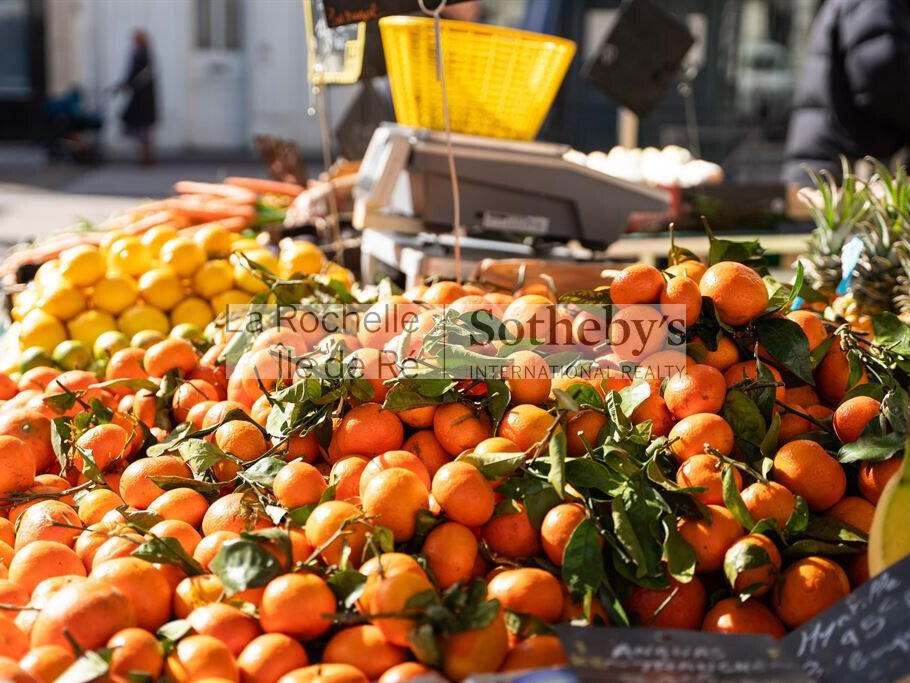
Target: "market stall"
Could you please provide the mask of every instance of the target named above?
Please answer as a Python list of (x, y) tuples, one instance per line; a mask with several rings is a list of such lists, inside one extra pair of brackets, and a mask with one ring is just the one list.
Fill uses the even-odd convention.
[[(247, 177), (183, 180), (172, 197), (136, 205), (100, 225), (60, 233), (10, 251), (0, 266), (9, 320), (0, 357), (0, 680), (75, 683), (109, 680), (394, 683), (401, 681), (895, 681), (910, 674), (906, 641), (910, 620), (910, 433), (910, 180), (878, 163), (870, 180), (822, 175), (804, 196), (816, 227), (810, 236), (735, 237), (708, 218), (700, 236), (625, 235), (647, 223), (678, 219), (686, 177), (704, 190), (715, 170), (677, 151), (587, 155), (534, 138), (575, 49), (568, 40), (429, 17), (383, 17), (385, 4), (329, 0), (307, 4), (311, 33), (362, 59), (362, 21), (379, 19), (399, 122), (377, 126), (362, 162), (339, 163), (326, 151), (326, 175), (309, 185)], [(464, 46), (486, 58), (460, 62)], [(523, 121), (509, 106), (532, 108)], [(408, 103), (425, 107), (409, 119)]]

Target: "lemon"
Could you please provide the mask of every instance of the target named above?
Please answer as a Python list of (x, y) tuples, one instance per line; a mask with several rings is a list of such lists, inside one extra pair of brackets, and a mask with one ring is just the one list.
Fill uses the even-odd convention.
[(62, 320), (69, 320), (86, 309), (86, 298), (79, 289), (72, 287), (55, 289), (45, 293), (37, 303), (37, 307), (49, 314)]
[(93, 346), (98, 336), (104, 332), (116, 329), (117, 325), (112, 315), (104, 311), (90, 309), (81, 313), (70, 321), (67, 326), (70, 338), (79, 340), (89, 347)]
[(258, 250), (262, 249), (262, 245), (253, 238), (239, 238), (232, 243), (231, 250), (234, 251), (247, 252), (253, 250)]
[(146, 349), (164, 339), (165, 335), (159, 331), (153, 330), (144, 330), (135, 334), (130, 341), (130, 346), (137, 348), (141, 348)]
[(34, 346), (42, 347), (46, 349), (52, 349), (67, 338), (66, 328), (59, 319), (39, 309), (34, 309), (24, 316), (19, 333), (20, 345), (23, 349)]
[(69, 282), (77, 286), (85, 286), (94, 283), (104, 275), (105, 271), (104, 261), (98, 248), (90, 245), (80, 245), (63, 251), (60, 256), (59, 272)]
[(334, 262), (331, 262), (327, 265), (325, 273), (329, 278), (342, 284), (345, 288), (349, 290), (353, 287), (355, 280), (353, 273), (348, 269)]
[(93, 352), (96, 358), (108, 358), (117, 351), (129, 347), (129, 339), (122, 332), (115, 330), (111, 330), (102, 333), (97, 338), (93, 346)]
[[(257, 293), (268, 289), (265, 284), (254, 271), (249, 270), (246, 266), (246, 261), (234, 256), (232, 258), (235, 283), (239, 288), (251, 293)], [(272, 253), (261, 248), (245, 252), (245, 257), (274, 274), (278, 272), (278, 261)]]
[(63, 341), (55, 347), (52, 356), (55, 363), (64, 370), (86, 369), (93, 360), (91, 351), (83, 342), (71, 339)]
[(178, 235), (177, 231), (171, 224), (161, 224), (150, 229), (142, 236), (141, 240), (149, 249), (153, 257), (158, 257), (161, 249), (164, 244)]
[(150, 249), (137, 238), (132, 236), (128, 236), (115, 241), (110, 247), (107, 253), (108, 268), (114, 272), (123, 273), (133, 276), (138, 276), (145, 272), (151, 267), (153, 259)]
[(205, 300), (197, 297), (188, 297), (179, 303), (171, 312), (171, 324), (175, 326), (186, 323), (193, 325), (200, 329), (204, 328), (207, 324), (213, 320), (214, 315), (210, 306)]
[(217, 224), (214, 224), (203, 227), (194, 234), (193, 239), (205, 252), (209, 258), (222, 258), (228, 256), (232, 250), (233, 235)]
[(304, 241), (294, 241), (292, 245), (282, 251), (280, 257), (280, 273), (283, 278), (287, 278), (296, 273), (307, 275), (319, 273), (323, 266), (325, 259), (320, 249), (312, 243)]
[(131, 338), (140, 332), (148, 330), (159, 332), (164, 336), (170, 329), (170, 324), (166, 315), (159, 309), (148, 305), (136, 304), (123, 311), (117, 321), (120, 331)]
[(35, 367), (48, 367), (53, 365), (53, 361), (48, 351), (44, 348), (36, 346), (32, 346), (24, 350), (20, 356), (18, 366), (20, 372), (24, 372)]
[(103, 235), (99, 243), (99, 248), (103, 254), (107, 253), (115, 242), (125, 237), (130, 237), (130, 235), (120, 230), (112, 230)]
[(163, 245), (159, 254), (160, 261), (170, 266), (181, 276), (188, 276), (194, 273), (206, 260), (206, 254), (202, 247), (190, 239), (183, 237), (177, 237), (170, 240)]
[(115, 273), (105, 277), (96, 284), (91, 299), (92, 307), (116, 315), (120, 313), (135, 302), (138, 296), (138, 286), (135, 279), (126, 273)]
[(216, 315), (219, 315), (225, 312), (229, 306), (237, 306), (249, 304), (251, 297), (248, 292), (235, 289), (230, 289), (211, 298), (211, 305)]
[(193, 342), (201, 343), (206, 340), (201, 329), (192, 323), (187, 322), (181, 323), (174, 326), (169, 335), (171, 338), (182, 339)]
[(145, 302), (157, 308), (168, 311), (187, 295), (177, 273), (171, 267), (161, 267), (150, 270), (142, 275), (138, 282), (138, 289)]
[(234, 284), (233, 268), (227, 260), (218, 259), (205, 262), (196, 272), (193, 277), (193, 290), (202, 297), (209, 299), (232, 288)]
[(33, 283), (25, 289), (13, 295), (13, 303), (15, 307), (23, 309), (26, 312), (37, 306), (43, 292), (43, 288)]
[(33, 280), (36, 284), (42, 285), (46, 285), (54, 282), (58, 282), (64, 279), (60, 272), (60, 259), (52, 259), (41, 264), (34, 275)]

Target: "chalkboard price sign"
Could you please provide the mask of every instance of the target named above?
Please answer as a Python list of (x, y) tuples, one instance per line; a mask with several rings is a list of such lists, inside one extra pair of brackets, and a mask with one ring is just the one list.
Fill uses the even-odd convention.
[(870, 682), (893, 682), (910, 673), (910, 558), (906, 558), (870, 580), (817, 617), (790, 634), (782, 642), (783, 648), (800, 661), (805, 672), (814, 680), (834, 683), (859, 681)]
[(731, 635), (679, 630), (636, 629), (558, 625), (557, 633), (565, 649), (569, 663), (576, 671), (582, 682), (607, 680), (620, 683), (703, 683), (707, 681), (729, 683), (807, 683), (808, 679), (797, 662), (781, 649), (780, 643), (769, 636), (753, 635)]
[[(408, 14), (421, 11), (418, 0), (324, 0), (325, 15), (328, 25), (333, 28), (352, 23), (372, 21), (385, 16), (400, 14)], [(425, 0), (426, 7), (431, 10), (438, 6), (440, 0)], [(447, 0), (448, 5), (456, 4), (467, 0)]]

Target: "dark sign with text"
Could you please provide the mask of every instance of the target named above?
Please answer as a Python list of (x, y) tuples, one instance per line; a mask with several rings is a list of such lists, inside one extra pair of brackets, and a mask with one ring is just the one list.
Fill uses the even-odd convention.
[(845, 598), (786, 637), (782, 642), (783, 648), (801, 663), (805, 672), (814, 680), (836, 683), (861, 680), (865, 682), (893, 682), (910, 673), (910, 557), (872, 578)]
[[(327, 23), (332, 28), (352, 23), (373, 21), (386, 16), (422, 12), (418, 0), (324, 0), (324, 6)], [(425, 0), (425, 6), (431, 11), (439, 5), (439, 0)], [(447, 0), (447, 5), (455, 4), (466, 0)]]
[(641, 117), (647, 116), (662, 99), (677, 77), (680, 64), (694, 42), (686, 25), (650, 0), (628, 0), (619, 8), (619, 15), (597, 52), (582, 68), (583, 77), (615, 100)]
[(795, 660), (782, 650), (780, 643), (769, 636), (747, 635), (731, 635), (679, 630), (575, 627), (561, 624), (556, 628), (570, 664), (577, 672), (581, 681), (613, 681), (617, 683), (706, 683), (711, 682), (736, 683), (805, 683), (809, 680)]

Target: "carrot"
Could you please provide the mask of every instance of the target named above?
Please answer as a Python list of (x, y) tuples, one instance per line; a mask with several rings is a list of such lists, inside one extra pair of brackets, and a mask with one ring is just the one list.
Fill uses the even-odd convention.
[(175, 183), (174, 189), (178, 194), (199, 195), (211, 195), (244, 203), (255, 203), (257, 199), (256, 193), (244, 188), (221, 183), (208, 183), (185, 180)]
[(184, 228), (179, 231), (181, 235), (190, 236), (205, 228), (212, 227), (219, 227), (228, 232), (236, 233), (245, 229), (248, 225), (248, 219), (244, 217), (230, 217), (224, 219), (196, 225)]
[(224, 180), (224, 184), (243, 188), (259, 194), (280, 194), (295, 197), (306, 189), (298, 184), (251, 177), (229, 177)]
[(195, 219), (206, 221), (215, 221), (227, 218), (236, 217), (251, 219), (255, 217), (256, 213), (254, 207), (247, 205), (236, 205), (218, 201), (199, 202), (182, 199), (171, 199), (167, 202), (171, 210), (180, 215)]
[(122, 230), (133, 235), (143, 234), (153, 227), (169, 221), (172, 217), (171, 211), (166, 210), (151, 214), (123, 227)]

